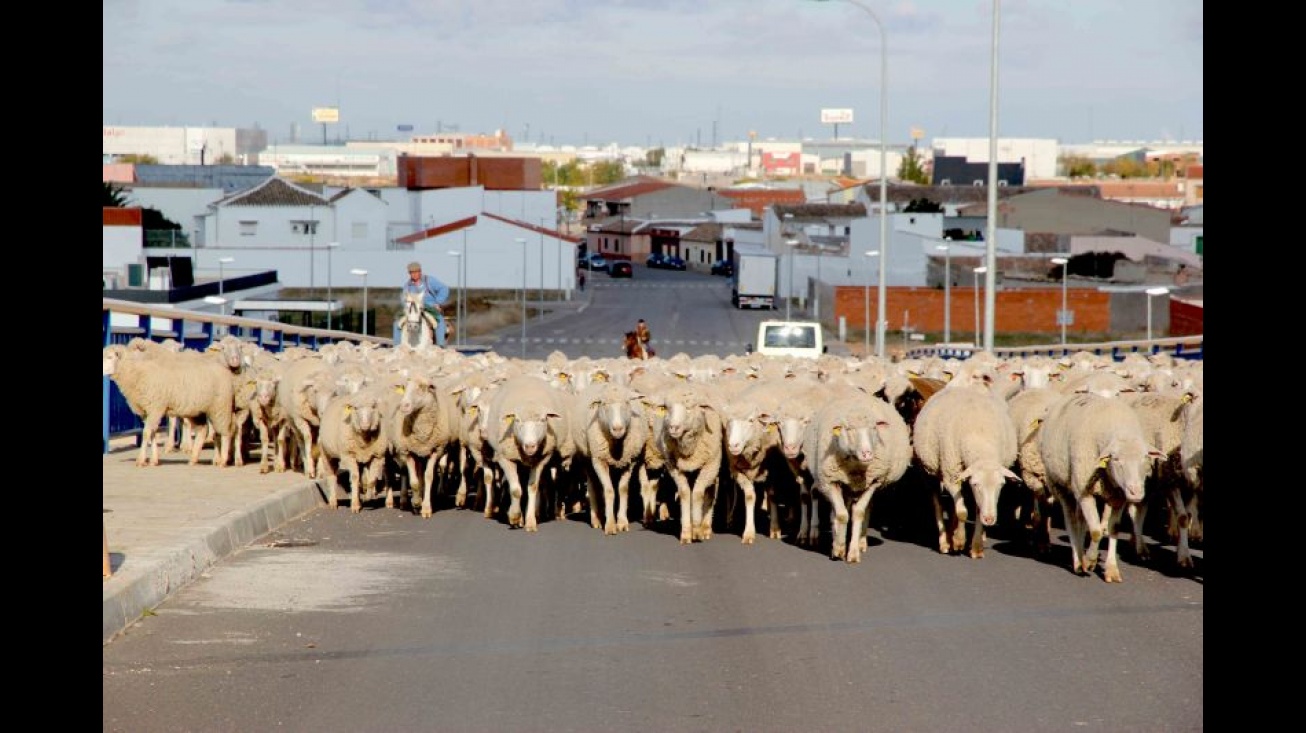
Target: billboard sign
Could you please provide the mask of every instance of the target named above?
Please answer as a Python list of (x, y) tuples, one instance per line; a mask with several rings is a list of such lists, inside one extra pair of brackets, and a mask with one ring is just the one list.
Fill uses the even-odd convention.
[(850, 108), (840, 108), (836, 109), (822, 109), (820, 115), (822, 124), (851, 124), (853, 121), (853, 110)]
[(320, 107), (312, 109), (312, 118), (315, 123), (339, 123), (339, 110), (335, 107)]
[(399, 132), (410, 132), (414, 130), (414, 126), (411, 124), (401, 124), (396, 127)]

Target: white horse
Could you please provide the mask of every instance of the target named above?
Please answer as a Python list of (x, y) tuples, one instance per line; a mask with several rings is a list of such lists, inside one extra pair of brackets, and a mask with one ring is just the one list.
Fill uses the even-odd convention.
[(432, 316), (425, 312), (423, 308), (424, 293), (405, 293), (404, 311), (400, 326), (400, 343), (414, 348), (420, 348), (432, 345), (435, 341), (434, 337), (436, 325)]

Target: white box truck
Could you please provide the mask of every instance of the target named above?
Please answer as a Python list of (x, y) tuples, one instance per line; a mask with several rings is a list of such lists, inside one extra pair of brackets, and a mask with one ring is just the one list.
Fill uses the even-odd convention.
[(778, 265), (778, 255), (759, 245), (736, 245), (732, 255), (734, 268), (732, 279), (732, 304), (737, 308), (757, 308), (774, 309), (777, 291)]

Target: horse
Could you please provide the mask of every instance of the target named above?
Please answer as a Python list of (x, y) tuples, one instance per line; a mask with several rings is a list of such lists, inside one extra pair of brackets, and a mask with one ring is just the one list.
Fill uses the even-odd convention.
[(432, 318), (423, 309), (424, 293), (405, 293), (404, 311), (400, 326), (400, 343), (415, 348), (425, 347), (434, 344), (435, 325)]
[(638, 337), (636, 331), (629, 331), (625, 333), (624, 345), (626, 357), (633, 359), (648, 359), (649, 356), (643, 344)]

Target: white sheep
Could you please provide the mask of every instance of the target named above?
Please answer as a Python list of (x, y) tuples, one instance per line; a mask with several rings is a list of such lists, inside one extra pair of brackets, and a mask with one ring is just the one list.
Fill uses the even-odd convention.
[(285, 365), (279, 362), (261, 367), (254, 372), (254, 396), (250, 403), (250, 419), (258, 430), (261, 444), (260, 473), (266, 473), (273, 469), (278, 472), (284, 472), (286, 468), (285, 424), (286, 425), (285, 412), (277, 401), (278, 385)]
[[(486, 427), (490, 432), (487, 438), (493, 443), (494, 458), (507, 480), (509, 492), (508, 522), (511, 527), (524, 526), (527, 532), (538, 532), (538, 511), (540, 484), (544, 470), (557, 458), (560, 448), (571, 428), (567, 420), (569, 412), (562, 403), (562, 392), (551, 387), (540, 377), (519, 375), (509, 378), (494, 392)], [(521, 506), (522, 490), (519, 469), (528, 470), (527, 503), (524, 520)]]
[[(1095, 569), (1104, 523), (1108, 540), (1107, 556), (1104, 577), (1107, 582), (1121, 582), (1117, 560), (1115, 528), (1127, 504), (1142, 502), (1145, 496), (1145, 479), (1151, 468), (1151, 462), (1161, 458), (1161, 453), (1147, 443), (1142, 425), (1137, 415), (1123, 400), (1085, 393), (1067, 396), (1052, 406), (1040, 431), (1040, 450), (1048, 486), (1056, 495), (1062, 507), (1072, 550), (1072, 570), (1077, 574), (1091, 573)], [(1105, 501), (1105, 509), (1099, 513), (1098, 500)]]
[(1047, 489), (1045, 470), (1039, 450), (1039, 435), (1049, 407), (1064, 397), (1058, 390), (1050, 387), (1023, 389), (1008, 401), (1008, 409), (1017, 433), (1017, 448), (1016, 471), (1032, 498), (1028, 506), (1027, 524), (1033, 529), (1035, 551), (1043, 555), (1050, 550), (1051, 510), (1056, 503), (1056, 497)]
[(1204, 398), (1199, 392), (1189, 395), (1189, 406), (1185, 409), (1184, 422), (1179, 452), (1182, 475), (1185, 480), (1187, 500), (1184, 513), (1189, 521), (1178, 525), (1177, 562), (1182, 567), (1193, 567), (1189, 547), (1189, 539), (1200, 537), (1204, 490), (1204, 449), (1203, 426)]
[(288, 431), (293, 431), (289, 448), (291, 457), (287, 459), (293, 464), (295, 455), (302, 464), (305, 475), (309, 478), (316, 478), (316, 466), (315, 437), (319, 428), (318, 393), (330, 394), (335, 387), (331, 382), (329, 369), (320, 358), (298, 357), (288, 363), (278, 384), (277, 400), (285, 414)]
[(774, 384), (757, 383), (727, 399), (722, 408), (725, 445), (725, 460), (731, 479), (743, 494), (745, 525), (741, 540), (743, 544), (753, 544), (756, 536), (755, 521), (756, 485), (764, 484), (770, 515), (770, 538), (781, 538), (781, 530), (775, 498), (774, 481), (768, 481), (768, 456), (779, 451), (779, 419), (776, 413), (780, 402), (777, 398), (779, 391)]
[(449, 390), (450, 385), (445, 381), (433, 379), (423, 374), (412, 374), (405, 380), (397, 380), (390, 392), (397, 393), (392, 409), (384, 414), (385, 429), (393, 455), (404, 467), (408, 476), (408, 484), (412, 492), (422, 491), (421, 516), (428, 519), (434, 512), (432, 489), (439, 461), (457, 444), (457, 434), (461, 417), (457, 408), (456, 398)]
[[(1173, 525), (1186, 527), (1189, 522), (1185, 492), (1187, 486), (1182, 467), (1180, 447), (1185, 422), (1184, 418), (1189, 401), (1180, 395), (1151, 392), (1132, 392), (1120, 396), (1139, 416), (1146, 440), (1161, 453), (1162, 458), (1154, 463), (1147, 480), (1149, 495), (1164, 497)], [(1141, 560), (1151, 556), (1143, 532), (1149, 502), (1140, 502), (1129, 506), (1135, 555)], [(1178, 540), (1177, 531), (1171, 540)]]
[[(629, 531), (628, 511), (629, 485), (647, 442), (648, 423), (637, 407), (641, 396), (626, 386), (613, 383), (597, 383), (583, 390), (576, 398), (580, 418), (572, 422), (580, 428), (580, 453), (587, 459), (591, 526), (603, 529), (605, 534)], [(612, 473), (616, 474), (615, 488)]]
[(337, 508), (338, 471), (343, 467), (348, 473), (350, 484), (350, 511), (356, 513), (361, 512), (362, 471), (385, 459), (388, 445), (382, 426), (382, 385), (354, 393), (330, 397), (319, 413), (320, 417), (318, 472), (327, 479), (329, 487), (328, 507)]
[(1008, 479), (1020, 480), (1010, 468), (1017, 459), (1017, 431), (1005, 401), (1000, 395), (975, 387), (945, 387), (931, 397), (920, 411), (913, 428), (912, 443), (919, 463), (928, 475), (939, 481), (941, 490), (949, 494), (951, 507), (943, 507), (940, 491), (931, 492), (938, 532), (938, 545), (941, 553), (960, 552), (965, 548), (967, 508), (962, 492), (963, 484), (969, 485), (978, 516), (972, 534), (969, 553), (972, 558), (982, 558), (984, 553), (984, 528), (996, 524), (999, 495)]
[[(138, 466), (147, 466), (147, 451), (153, 449), (148, 465), (159, 466), (159, 447), (154, 439), (163, 417), (204, 418), (215, 433), (217, 441), (213, 464), (220, 467), (226, 464), (233, 437), (233, 390), (230, 375), (223, 366), (207, 356), (193, 352), (129, 352), (124, 345), (111, 345), (103, 348), (103, 374), (114, 380), (133, 413), (143, 419), (142, 447), (136, 462)], [(190, 465), (198, 464), (202, 441), (195, 440), (191, 449)]]
[(680, 544), (711, 539), (716, 486), (719, 479), (723, 448), (723, 431), (719, 404), (707, 385), (686, 381), (671, 388), (664, 394), (662, 434), (667, 470), (676, 485), (680, 516)]
[(832, 508), (832, 559), (844, 559), (849, 563), (858, 563), (866, 546), (866, 533), (872, 499), (876, 491), (897, 481), (904, 474), (911, 459), (910, 432), (904, 420), (891, 405), (879, 398), (863, 393), (861, 399), (839, 394), (827, 400), (814, 414), (804, 436), (803, 451), (816, 489)]

